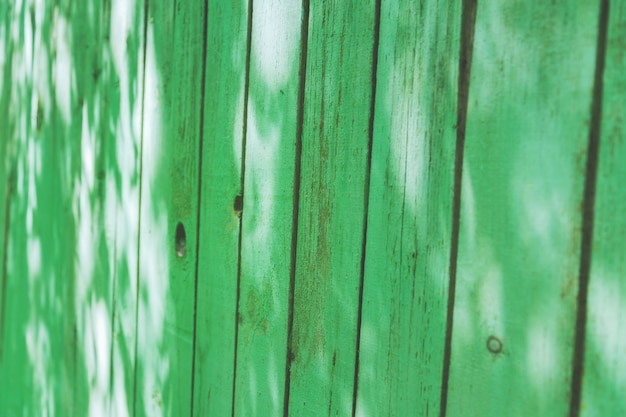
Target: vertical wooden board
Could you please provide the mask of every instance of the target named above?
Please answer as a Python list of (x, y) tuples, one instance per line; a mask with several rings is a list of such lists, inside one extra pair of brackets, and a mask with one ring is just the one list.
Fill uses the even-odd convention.
[[(110, 373), (109, 353), (111, 348), (112, 314), (112, 272), (110, 262), (114, 242), (109, 238), (104, 220), (104, 179), (107, 175), (102, 151), (107, 141), (100, 135), (105, 122), (101, 105), (105, 89), (101, 72), (104, 46), (103, 18), (105, 7), (91, 7), (83, 2), (56, 9), (57, 16), (49, 16), (58, 27), (57, 44), (61, 57), (54, 71), (55, 76), (69, 77), (69, 82), (63, 83), (56, 79), (59, 121), (56, 125), (54, 149), (68, 137), (72, 146), (69, 151), (73, 165), (70, 178), (66, 178), (62, 168), (58, 168), (61, 184), (68, 183), (68, 189), (61, 195), (67, 202), (64, 211), (71, 216), (72, 226), (58, 232), (73, 245), (67, 248), (65, 259), (57, 265), (61, 279), (71, 277), (67, 291), (66, 317), (71, 321), (66, 325), (64, 355), (67, 371), (72, 376), (66, 396), (72, 400), (71, 407), (65, 410), (66, 414), (86, 415), (97, 410), (107, 413)], [(54, 189), (44, 201), (55, 200)], [(61, 154), (57, 163), (61, 165), (66, 156)], [(64, 57), (64, 48), (69, 48), (69, 57)], [(71, 73), (61, 75), (69, 66)], [(58, 214), (50, 222), (58, 221)]]
[(505, 414), (509, 416), (562, 416), (567, 414), (570, 401), (572, 347), (574, 338), (581, 229), (581, 210), (594, 74), (599, 2), (569, 2), (553, 5), (538, 1), (514, 1), (510, 2), (478, 2), (465, 145), (458, 261), (447, 410), (448, 416)]
[(383, 0), (381, 8), (380, 37), (365, 265), (356, 416), (376, 416), (439, 415), (443, 357), (445, 338), (456, 130), (459, 32), (461, 20), (461, 1), (450, 2), (445, 7), (434, 1), (419, 4)]
[(241, 209), (236, 198), (242, 191), (243, 122), (247, 47), (248, 1), (225, 2), (218, 0), (210, 0), (208, 4), (207, 39), (204, 109), (204, 132), (202, 164), (200, 222), (197, 288), (197, 306), (193, 398), (193, 416), (232, 416), (237, 286), (239, 258), (240, 215)]
[[(26, 23), (24, 8), (15, 7), (7, 11), (7, 46), (10, 51), (10, 66), (3, 75), (4, 80), (9, 79), (9, 85), (3, 85), (3, 98), (8, 101), (8, 112), (2, 116), (6, 121), (2, 128), (7, 136), (2, 138), (5, 146), (11, 145), (12, 149), (10, 164), (14, 164), (16, 176), (13, 182), (9, 186), (13, 188), (10, 201), (4, 200), (5, 216), (9, 219), (22, 219), (19, 223), (15, 221), (6, 223), (4, 250), (3, 281), (4, 315), (6, 319), (0, 337), (1, 346), (0, 367), (0, 391), (9, 394), (0, 396), (0, 408), (8, 415), (21, 415), (32, 411), (33, 374), (27, 349), (27, 342), (24, 336), (27, 321), (29, 317), (29, 281), (18, 278), (29, 277), (26, 269), (25, 250), (25, 208), (27, 197), (24, 187), (26, 174), (24, 164), (26, 142), (31, 135), (30, 111), (29, 100), (32, 93), (32, 65), (26, 64), (32, 61), (32, 40), (34, 28)], [(22, 33), (30, 42), (16, 38), (18, 33)]]
[(298, 231), (290, 360), (289, 416), (350, 415), (352, 411), (362, 254), (363, 248), (372, 92), (373, 50), (375, 41), (376, 5), (374, 1), (350, 1), (340, 3), (326, 1), (311, 3), (310, 8), (301, 162)]
[(273, 416), (282, 415), (284, 404), (285, 373), (287, 350), (294, 191), (300, 60), (300, 43), (303, 13), (301, 0), (258, 0), (254, 2), (251, 42), (250, 82), (248, 104), (245, 161), (245, 186), (242, 222), (240, 295), (238, 314), (237, 362), (234, 411), (237, 416)]
[(12, 88), (13, 45), (11, 39), (12, 24), (10, 3), (6, 2), (0, 4), (0, 364), (2, 360), (2, 342), (5, 317), (4, 313), (6, 277), (6, 235), (9, 221), (8, 214), (9, 204), (12, 192), (11, 166), (12, 164), (9, 143), (13, 141), (15, 127), (15, 123), (9, 116)]
[(102, 182), (103, 216), (103, 238), (110, 246), (108, 255), (110, 272), (109, 284), (111, 297), (111, 346), (109, 354), (110, 380), (107, 389), (106, 404), (100, 408), (112, 416), (129, 416), (133, 414), (135, 363), (138, 253), (140, 197), (140, 158), (142, 127), (145, 38), (145, 10), (143, 1), (130, 2), (123, 0), (116, 0), (105, 6), (102, 17), (104, 40), (103, 56), (99, 76), (103, 79), (102, 106), (100, 112), (102, 117), (100, 135), (102, 143), (98, 150), (101, 160), (98, 172)]
[(191, 415), (191, 396), (196, 256), (199, 146), (202, 102), (201, 89), (204, 66), (203, 59), (204, 47), (205, 1), (180, 1), (170, 3), (150, 2), (148, 8), (144, 95), (140, 212), (139, 289), (138, 298), (135, 405), (135, 415)]
[(626, 323), (624, 319), (626, 315), (626, 261), (623, 254), (624, 238), (626, 234), (624, 186), (626, 179), (626, 167), (624, 163), (626, 156), (626, 129), (623, 124), (626, 113), (626, 102), (623, 95), (626, 90), (626, 45), (623, 40), (626, 29), (626, 5), (622, 2), (610, 2), (604, 76), (600, 146), (595, 207), (595, 218), (591, 267), (588, 295), (588, 301), (582, 399), (580, 414), (586, 417), (616, 415), (626, 415), (626, 338)]
[[(11, 303), (6, 294), (11, 288), (7, 274), (8, 266), (11, 202), (14, 188), (15, 180), (11, 175), (15, 162), (14, 152), (18, 126), (17, 120), (14, 116), (15, 103), (13, 97), (15, 93), (13, 78), (15, 62), (20, 62), (19, 47), (15, 53), (16, 46), (12, 35), (18, 23), (13, 8), (10, 3), (6, 2), (0, 5), (0, 126), (0, 268), (0, 389), (6, 390), (5, 386), (11, 369), (11, 347), (7, 342), (7, 337), (11, 333), (6, 331), (7, 323), (11, 321), (6, 319), (7, 303)], [(9, 408), (15, 406), (7, 401), (6, 397), (0, 396), (0, 406), (8, 412), (16, 411)], [(10, 357), (9, 362), (4, 358)]]

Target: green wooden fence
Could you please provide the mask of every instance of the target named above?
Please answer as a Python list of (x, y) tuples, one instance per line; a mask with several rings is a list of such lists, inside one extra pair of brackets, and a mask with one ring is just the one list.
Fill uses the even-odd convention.
[(626, 406), (626, 2), (619, 0), (574, 1), (300, 0), (4, 0), (0, 10), (0, 416), (488, 416), (625, 416)]

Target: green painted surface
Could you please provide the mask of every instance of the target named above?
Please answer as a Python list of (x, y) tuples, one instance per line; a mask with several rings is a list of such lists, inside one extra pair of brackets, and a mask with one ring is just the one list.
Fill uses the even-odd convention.
[(381, 25), (368, 223), (359, 370), (357, 416), (376, 416), (439, 415), (439, 408), (446, 323), (454, 166), (458, 60), (461, 1), (451, 2), (446, 8), (434, 1), (421, 5), (395, 1), (382, 1)]
[[(10, 116), (11, 100), (11, 92), (13, 53), (12, 43), (6, 37), (12, 26), (9, 3), (5, 2), (0, 7), (0, 47), (4, 52), (0, 58), (0, 338), (2, 337), (5, 319), (4, 319), (6, 299), (6, 278), (7, 246), (5, 242), (6, 234), (10, 219), (8, 215), (10, 211), (9, 207), (14, 181), (11, 174), (12, 161), (10, 144), (13, 140), (15, 127), (15, 123)], [(2, 344), (0, 344), (0, 365), (2, 362)]]
[(588, 299), (586, 343), (584, 363), (582, 400), (580, 416), (626, 415), (626, 336), (626, 279), (626, 259), (624, 255), (624, 237), (626, 233), (626, 223), (623, 216), (626, 211), (626, 202), (623, 185), (626, 179), (626, 128), (623, 121), (626, 116), (626, 47), (624, 35), (626, 31), (626, 4), (622, 2), (611, 2), (609, 10), (606, 59), (604, 73), (601, 128), (597, 185), (595, 201), (595, 219)]
[(5, 415), (84, 415), (95, 408), (108, 412), (110, 385), (108, 359), (110, 355), (110, 316), (112, 276), (109, 259), (112, 253), (104, 211), (105, 181), (119, 171), (118, 166), (110, 161), (108, 152), (110, 144), (100, 134), (120, 113), (100, 112), (106, 81), (102, 76), (110, 50), (105, 35), (106, 9), (91, 8), (86, 4), (65, 5), (15, 4), (6, 9), (3, 41), (11, 54), (3, 78), (9, 76), (12, 82), (2, 86), (3, 105), (7, 105), (9, 121), (3, 139), (3, 165), (11, 175), (10, 192), (5, 206), (10, 217), (6, 248), (6, 293), (4, 309), (0, 381), (4, 394), (0, 400), (0, 408)]
[(250, 57), (249, 93), (248, 97), (242, 225), (240, 295), (238, 310), (237, 360), (234, 411), (237, 416), (277, 416), (283, 413), (287, 352), (291, 255), (293, 219), (293, 199), (295, 175), (300, 57), (300, 38), (303, 12), (300, 2), (284, 0), (256, 0), (253, 5)]
[[(475, 24), (469, 15), (473, 1), (438, 2), (253, 0), (25, 2), (1, 2), (0, 6), (0, 416), (319, 416), (439, 416), (443, 398), (447, 415), (521, 416), (618, 415), (626, 414), (625, 375), (624, 198), (625, 9), (622, 1), (609, 2), (607, 21), (600, 19), (601, 1), (552, 4), (536, 1), (478, 2)], [(597, 167), (590, 145), (599, 140)], [(454, 210), (460, 207), (460, 229), (457, 235)], [(584, 265), (590, 261), (588, 293)], [(600, 34), (606, 29), (606, 57)], [(466, 59), (473, 50), (471, 73)]]
[(309, 21), (301, 163), (297, 251), (295, 278), (290, 375), (289, 415), (299, 416), (336, 415), (349, 415), (352, 408), (361, 262), (363, 243), (369, 145), (370, 108), (371, 104), (375, 15), (375, 1), (350, 1), (342, 3), (316, 2), (311, 4)]
[(110, 388), (109, 396), (111, 416), (121, 416), (132, 415), (134, 404), (137, 331), (137, 290), (140, 200), (141, 179), (140, 174), (141, 162), (142, 120), (145, 43), (145, 11), (142, 2), (133, 4), (127, 3), (128, 8), (123, 7), (123, 3), (117, 3), (103, 13), (105, 39), (110, 39), (112, 48), (107, 51), (101, 77), (106, 80), (105, 89), (102, 94), (102, 108), (103, 120), (101, 134), (105, 142), (106, 168), (105, 191), (103, 199), (106, 230), (104, 234), (111, 243), (110, 256), (112, 280), (110, 284), (113, 300), (110, 312), (112, 323), (110, 358)]
[(245, 66), (247, 51), (248, 6), (245, 2), (225, 2), (217, 0), (208, 2), (208, 13), (204, 116), (204, 139), (202, 163), (201, 215), (200, 220), (198, 268), (194, 393), (194, 416), (221, 415), (232, 415), (234, 369), (239, 236), (241, 228), (239, 213), (235, 208), (235, 198), (242, 193), (242, 166), (244, 122)]
[(135, 403), (135, 415), (191, 415), (191, 401), (194, 318), (194, 304), (198, 202), (199, 144), (201, 139), (202, 99), (202, 82), (204, 75), (204, 27), (205, 3), (201, 1), (178, 1), (171, 4), (150, 1), (148, 9), (148, 21), (146, 45), (141, 177), (140, 212), (139, 288), (137, 300), (137, 361)]
[(488, 415), (528, 416), (532, 415), (561, 416), (569, 414), (571, 370), (576, 319), (576, 303), (582, 218), (581, 211), (593, 86), (599, 4), (594, 2), (551, 5), (544, 2), (478, 2), (468, 107), (463, 174), (458, 264), (447, 411), (447, 416)]

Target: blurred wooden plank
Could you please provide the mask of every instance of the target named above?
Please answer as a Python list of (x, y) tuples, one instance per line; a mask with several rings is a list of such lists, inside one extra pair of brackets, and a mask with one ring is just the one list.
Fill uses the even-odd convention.
[(348, 415), (352, 414), (360, 290), (366, 201), (372, 98), (373, 49), (375, 44), (376, 3), (369, 1), (312, 2), (310, 6), (301, 165), (298, 230), (294, 296), (289, 399), (288, 409), (291, 416)]
[(205, 1), (180, 1), (171, 3), (151, 2), (148, 6), (148, 19), (145, 69), (146, 73), (143, 124), (140, 211), (139, 291), (138, 296), (135, 415), (191, 415), (191, 398), (196, 260), (199, 157), (202, 110), (202, 82), (204, 74)]
[(235, 345), (237, 288), (239, 256), (241, 200), (236, 197), (242, 194), (242, 171), (247, 44), (248, 12), (248, 2), (227, 2), (213, 0), (208, 2), (207, 42), (204, 108), (204, 133), (202, 164), (200, 222), (200, 240), (198, 260), (197, 305), (193, 405), (193, 416), (232, 416)]
[(11, 196), (14, 182), (13, 165), (10, 143), (14, 140), (15, 121), (10, 118), (13, 66), (13, 44), (9, 35), (13, 27), (12, 16), (12, 8), (9, 2), (3, 2), (0, 6), (0, 48), (3, 52), (0, 56), (0, 124), (3, 130), (0, 134), (0, 365), (2, 361), (2, 355), (5, 314), (6, 290), (7, 244), (6, 240), (10, 221), (9, 217)]
[[(101, 9), (88, 9), (82, 4), (60, 6), (40, 3), (32, 6), (15, 4), (9, 9), (12, 29), (9, 33), (11, 71), (2, 75), (11, 80), (7, 132), (11, 137), (11, 154), (16, 156), (10, 171), (14, 177), (11, 202), (7, 206), (11, 219), (7, 245), (6, 288), (8, 293), (5, 313), (8, 318), (2, 340), (4, 344), (0, 378), (3, 393), (0, 403), (3, 412), (29, 415), (50, 414), (69, 415), (85, 413), (100, 394), (106, 396), (108, 389), (108, 369), (93, 357), (110, 351), (110, 315), (106, 307), (110, 301), (105, 245), (98, 245), (101, 228), (98, 210), (101, 206), (97, 151), (101, 144), (98, 132), (99, 80), (98, 69), (102, 44)], [(90, 317), (83, 313), (96, 305)], [(81, 295), (91, 295), (89, 304)], [(87, 353), (85, 347), (97, 348)], [(95, 387), (102, 380), (106, 386)]]
[[(37, 250), (39, 271), (41, 264), (41, 244), (38, 239), (27, 251), (27, 227), (26, 220), (29, 195), (36, 196), (34, 169), (28, 167), (28, 145), (34, 141), (36, 127), (33, 121), (32, 98), (34, 94), (33, 55), (28, 53), (34, 49), (34, 27), (27, 23), (24, 8), (10, 7), (6, 3), (2, 24), (6, 34), (4, 40), (6, 66), (3, 73), (2, 100), (7, 111), (2, 113), (2, 146), (7, 153), (2, 155), (3, 192), (2, 197), (3, 258), (2, 273), (2, 311), (4, 319), (0, 336), (0, 390), (11, 395), (0, 395), (0, 409), (11, 415), (34, 414), (36, 384), (33, 380), (34, 372), (26, 336), (27, 325), (35, 320), (42, 321), (40, 309), (28, 306), (34, 294), (42, 293), (32, 288), (34, 283), (28, 268), (28, 252), (32, 258)], [(52, 401), (44, 406), (51, 412), (63, 410), (63, 405), (57, 401), (57, 393), (50, 392)], [(39, 334), (30, 329), (31, 340), (35, 341), (35, 335), (49, 342), (48, 331), (43, 324), (37, 327)], [(24, 39), (16, 39), (9, 34), (20, 29), (29, 42)], [(15, 171), (13, 181), (9, 182), (11, 169)], [(45, 133), (46, 138), (52, 136), (48, 126)], [(32, 209), (29, 218), (32, 231), (33, 216)], [(52, 106), (48, 109), (50, 118), (54, 113)], [(48, 358), (44, 357), (41, 361), (47, 363)]]
[(606, 51), (603, 83), (602, 112), (599, 149), (593, 242), (587, 304), (586, 344), (584, 350), (584, 366), (582, 376), (582, 398), (579, 415), (587, 417), (615, 415), (626, 415), (626, 338), (626, 280), (626, 260), (624, 256), (626, 199), (624, 185), (626, 181), (626, 128), (623, 123), (626, 112), (626, 47), (623, 40), (626, 32), (626, 4), (622, 2), (610, 2)]
[(137, 333), (137, 289), (140, 201), (140, 175), (142, 136), (146, 15), (143, 2), (132, 3), (122, 0), (117, 0), (110, 3), (104, 3), (103, 20), (104, 45), (102, 63), (99, 75), (103, 81), (100, 134), (103, 142), (98, 151), (101, 159), (98, 178), (102, 183), (104, 237), (109, 244), (110, 277), (108, 282), (112, 299), (110, 309), (111, 319), (110, 377), (108, 392), (108, 413), (112, 416), (131, 416), (134, 411), (136, 337)]
[[(76, 3), (66, 9), (57, 9), (60, 19), (50, 14), (50, 24), (62, 28), (57, 35), (58, 51), (70, 47), (70, 57), (61, 55), (57, 67), (51, 70), (66, 81), (55, 80), (60, 91), (57, 95), (58, 112), (61, 117), (68, 117), (63, 97), (71, 98), (71, 122), (67, 129), (62, 122), (56, 124), (56, 140), (62, 143), (66, 137), (74, 144), (71, 150), (73, 166), (71, 177), (65, 179), (61, 168), (59, 178), (71, 185), (62, 197), (69, 200), (74, 226), (60, 233), (72, 242), (67, 261), (56, 264), (63, 277), (72, 276), (66, 314), (75, 320), (65, 331), (68, 346), (64, 349), (66, 366), (74, 381), (65, 396), (73, 400), (72, 409), (65, 413), (83, 415), (99, 410), (105, 415), (109, 413), (111, 380), (111, 356), (113, 323), (113, 289), (115, 258), (114, 224), (108, 220), (116, 215), (110, 211), (113, 205), (109, 204), (112, 192), (107, 186), (115, 182), (114, 178), (120, 170), (111, 145), (116, 139), (120, 145), (127, 140), (122, 132), (112, 140), (107, 133), (108, 128), (124, 117), (102, 104), (112, 102), (110, 73), (112, 72), (106, 57), (112, 45), (106, 29), (110, 6), (92, 7), (86, 3)], [(126, 35), (126, 27), (119, 21), (117, 32)], [(64, 26), (69, 23), (69, 33), (64, 33)], [(133, 162), (132, 152), (125, 159)], [(53, 194), (45, 200), (55, 200)], [(139, 207), (134, 203), (135, 215)], [(57, 163), (62, 164), (62, 153)], [(133, 205), (129, 199), (126, 204)]]
[(300, 47), (303, 13), (301, 0), (255, 0), (253, 8), (252, 35), (245, 163), (245, 187), (242, 220), (241, 266), (236, 381), (235, 416), (274, 416), (283, 414), (286, 369), (292, 244), (295, 179), (297, 129), (299, 105), (298, 101), (300, 80)]
[(461, 19), (461, 1), (450, 2), (445, 8), (433, 0), (422, 5), (397, 1), (382, 1), (382, 7), (368, 222), (356, 416), (378, 416), (439, 415), (446, 323), (456, 134), (459, 36)]
[(447, 398), (448, 416), (481, 415), (505, 414), (509, 416), (566, 415), (570, 404), (571, 363), (576, 317), (576, 302), (582, 217), (581, 211), (594, 72), (599, 2), (568, 2), (555, 5), (537, 1), (515, 1), (504, 3), (478, 2), (466, 134), (460, 235), (449, 387)]

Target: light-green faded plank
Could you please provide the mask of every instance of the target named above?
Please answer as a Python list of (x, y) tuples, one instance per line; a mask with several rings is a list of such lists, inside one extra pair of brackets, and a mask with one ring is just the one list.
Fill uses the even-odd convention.
[(253, 6), (253, 17), (251, 39), (250, 84), (248, 101), (245, 161), (245, 186), (242, 219), (241, 267), (236, 380), (234, 411), (236, 416), (282, 416), (284, 404), (289, 312), (293, 217), (294, 185), (298, 107), (301, 33), (303, 13), (301, 0), (255, 0)]
[(624, 187), (626, 180), (626, 128), (623, 123), (626, 113), (626, 45), (623, 40), (626, 29), (626, 2), (610, 2), (604, 74), (601, 127), (595, 209), (594, 231), (589, 282), (586, 333), (586, 346), (584, 352), (582, 396), (580, 416), (590, 417), (626, 415), (626, 300), (626, 260), (624, 253), (626, 199)]
[(289, 416), (348, 415), (352, 414), (361, 267), (364, 232), (372, 91), (373, 49), (375, 42), (376, 6), (374, 1), (348, 1), (339, 3), (323, 1), (310, 3), (304, 113), (302, 143), (298, 230), (290, 365)]
[(191, 415), (191, 398), (196, 257), (199, 151), (202, 102), (201, 90), (204, 73), (204, 49), (205, 1), (193, 1), (180, 1), (170, 4), (154, 1), (149, 3), (146, 48), (146, 70), (142, 147), (138, 313), (137, 322), (136, 384), (135, 405), (136, 415)]
[[(116, 248), (114, 238), (114, 225), (110, 220), (119, 209), (110, 203), (116, 188), (114, 178), (120, 170), (113, 146), (125, 141), (121, 134), (113, 139), (106, 133), (109, 127), (125, 116), (110, 110), (110, 90), (112, 82), (108, 76), (111, 71), (106, 59), (110, 50), (115, 48), (107, 31), (110, 6), (91, 7), (86, 3), (74, 3), (60, 14), (72, 24), (68, 41), (72, 48), (71, 64), (73, 75), (67, 74), (62, 75), (74, 80), (70, 84), (72, 120), (68, 130), (60, 122), (56, 126), (56, 143), (72, 142), (71, 157), (75, 166), (71, 179), (64, 179), (62, 168), (59, 177), (70, 184), (70, 188), (62, 193), (62, 198), (71, 201), (70, 212), (75, 223), (75, 232), (69, 228), (60, 232), (66, 239), (71, 236), (74, 242), (65, 261), (56, 263), (62, 277), (73, 276), (73, 291), (68, 294), (67, 315), (74, 318), (74, 323), (65, 331), (70, 349), (65, 349), (66, 366), (75, 380), (66, 396), (73, 399), (73, 407), (68, 415), (85, 415), (99, 409), (104, 415), (109, 413), (111, 381), (111, 351), (113, 324), (113, 286)], [(65, 33), (59, 31), (57, 48), (62, 51)], [(47, 15), (52, 25), (63, 27), (62, 21), (55, 21), (54, 15)], [(59, 101), (58, 113), (63, 115), (63, 102)], [(60, 64), (54, 71), (62, 73), (63, 57)], [(45, 202), (54, 200), (56, 196), (52, 192)], [(135, 201), (134, 206), (136, 219), (138, 207)], [(56, 163), (63, 164), (64, 156)], [(57, 89), (64, 84), (57, 81)], [(126, 204), (133, 205), (129, 199)]]
[(381, 11), (380, 38), (367, 236), (356, 416), (378, 416), (439, 415), (446, 324), (456, 135), (459, 38), (461, 19), (461, 1), (450, 2), (444, 7), (435, 0), (421, 4), (398, 1), (382, 1)]
[(99, 178), (102, 182), (104, 238), (109, 242), (110, 273), (109, 282), (112, 299), (110, 313), (112, 317), (110, 359), (106, 364), (110, 367), (107, 408), (110, 416), (133, 415), (134, 409), (137, 299), (138, 250), (139, 240), (141, 143), (142, 137), (145, 38), (146, 15), (143, 2), (115, 2), (114, 4), (104, 3), (105, 9), (102, 16), (105, 45), (103, 49), (102, 66), (99, 70), (103, 83), (100, 113), (102, 121), (99, 135), (103, 143), (97, 151), (100, 156)]
[(574, 337), (581, 229), (581, 212), (594, 74), (599, 3), (570, 1), (556, 5), (540, 1), (515, 1), (511, 2), (478, 2), (469, 100), (463, 172), (461, 213), (449, 387), (447, 394), (447, 416), (486, 415), (528, 416), (532, 415), (561, 416), (568, 414), (570, 399), (572, 349)]
[(244, 104), (247, 48), (248, 4), (242, 1), (230, 2), (211, 0), (208, 4), (208, 11), (204, 114), (204, 134), (202, 164), (200, 222), (198, 267), (196, 334), (194, 378), (194, 403), (193, 416), (232, 416), (235, 343), (237, 286), (239, 258), (240, 207), (235, 207), (236, 197), (241, 194), (244, 122)]

